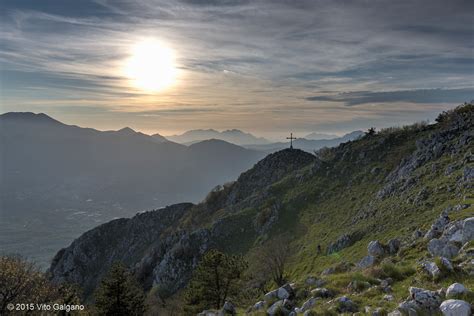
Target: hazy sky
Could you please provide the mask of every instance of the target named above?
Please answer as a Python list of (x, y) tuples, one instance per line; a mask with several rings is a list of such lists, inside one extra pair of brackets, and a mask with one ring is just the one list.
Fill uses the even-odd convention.
[[(143, 0), (127, 1), (1, 0), (0, 8), (1, 112), (14, 111), (44, 112), (66, 123), (102, 129), (118, 129), (127, 125), (140, 131), (168, 134), (196, 128), (238, 128), (262, 135), (279, 137), (291, 131), (298, 135), (313, 131), (340, 133), (371, 126), (380, 127), (434, 118), (436, 113), (474, 98), (474, 1), (439, 0), (411, 1), (375, 0), (371, 1), (225, 0)], [(157, 40), (174, 51), (179, 74), (173, 86), (156, 94), (135, 88), (123, 73), (124, 62), (129, 58), (133, 45), (151, 39)]]

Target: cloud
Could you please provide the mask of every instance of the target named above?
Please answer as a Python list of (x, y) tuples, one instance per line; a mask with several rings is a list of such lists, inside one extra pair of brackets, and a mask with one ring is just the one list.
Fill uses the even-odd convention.
[[(130, 1), (84, 0), (66, 4), (61, 0), (35, 1), (19, 1), (5, 0), (0, 3), (0, 62), (2, 66), (3, 107), (13, 108), (18, 104), (58, 103), (100, 106), (132, 112), (177, 108), (206, 108), (209, 104), (216, 105), (212, 111), (190, 112), (190, 117), (208, 124), (241, 124), (279, 128), (277, 123), (287, 119), (293, 124), (309, 126), (318, 118), (331, 117), (331, 122), (345, 122), (356, 114), (378, 119), (387, 112), (378, 107), (358, 112), (363, 105), (376, 102), (385, 103), (408, 102), (421, 110), (423, 102), (443, 102), (445, 107), (465, 101), (474, 80), (472, 14), (474, 2), (457, 0), (375, 1), (356, 0), (348, 2), (313, 0), (223, 0), (144, 0)], [(135, 42), (148, 37), (156, 37), (170, 45), (177, 53), (177, 62), (183, 74), (176, 88), (156, 96), (149, 96), (132, 88), (120, 70), (130, 48)], [(183, 110), (167, 111), (166, 118), (173, 119), (182, 119)], [(85, 112), (71, 106), (70, 112), (83, 116)], [(293, 109), (300, 109), (302, 116), (289, 115)], [(328, 91), (363, 91), (339, 94)], [(67, 106), (57, 110), (67, 113)], [(334, 101), (358, 107), (343, 106)]]
[(353, 106), (365, 104), (380, 103), (406, 102), (413, 103), (458, 103), (469, 102), (474, 99), (474, 88), (465, 88), (463, 89), (430, 89), (406, 90), (379, 92), (364, 91), (340, 93), (336, 94), (316, 96), (307, 97), (306, 100), (313, 101), (320, 101), (341, 102), (348, 106)]

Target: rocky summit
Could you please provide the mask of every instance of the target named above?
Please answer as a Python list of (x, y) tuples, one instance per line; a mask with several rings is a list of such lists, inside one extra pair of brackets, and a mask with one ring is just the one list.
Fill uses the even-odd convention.
[[(160, 296), (160, 315), (186, 315), (184, 291), (205, 254), (213, 248), (227, 254), (240, 254), (249, 264), (241, 284), (240, 295), (226, 298), (220, 309), (206, 305), (201, 315), (245, 314), (256, 315), (329, 315), (338, 314), (397, 315), (471, 315), (474, 301), (474, 118), (474, 104), (464, 104), (454, 110), (441, 113), (434, 124), (419, 123), (408, 126), (385, 129), (342, 144), (334, 148), (324, 148), (312, 154), (296, 149), (286, 149), (267, 156), (233, 182), (216, 187), (198, 204), (185, 203), (138, 214), (133, 218), (115, 220), (91, 230), (57, 253), (49, 270), (53, 280), (78, 284), (84, 291), (84, 297), (91, 302), (93, 291), (114, 262), (120, 261), (129, 267), (149, 296)], [(273, 270), (264, 269), (267, 259), (277, 257), (282, 278), (274, 278)]]

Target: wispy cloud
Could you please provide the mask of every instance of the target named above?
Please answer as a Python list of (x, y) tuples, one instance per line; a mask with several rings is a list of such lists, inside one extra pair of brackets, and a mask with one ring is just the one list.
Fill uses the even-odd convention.
[[(117, 115), (112, 121), (118, 125), (127, 125), (126, 111), (132, 113), (128, 118), (145, 128), (150, 128), (151, 121), (142, 121), (136, 114), (160, 115), (159, 125), (170, 129), (180, 120), (180, 129), (215, 127), (259, 128), (263, 131), (297, 128), (311, 128), (328, 120), (336, 126), (370, 123), (372, 119), (380, 120), (387, 110), (382, 105), (398, 108), (401, 121), (410, 116), (399, 102), (407, 102), (410, 108), (420, 109), (420, 115), (432, 116), (433, 107), (426, 108), (426, 103), (435, 103), (436, 109), (471, 99), (474, 77), (472, 13), (474, 2), (461, 0), (391, 1), (385, 0), (368, 2), (361, 0), (346, 2), (314, 0), (291, 1), (279, 0), (205, 0), (147, 0), (127, 1), (87, 0), (74, 2), (54, 1), (49, 2), (4, 0), (0, 6), (0, 54), (3, 110), (12, 110), (20, 106), (34, 111), (55, 104), (59, 116), (75, 117), (76, 121), (97, 125), (104, 124), (105, 116)], [(147, 95), (133, 88), (121, 70), (133, 44), (146, 37), (155, 37), (169, 44), (177, 52), (178, 64), (182, 74), (175, 88), (158, 95)], [(97, 106), (108, 110), (103, 113), (95, 110)], [(363, 111), (363, 106), (378, 103)], [(85, 106), (84, 110), (79, 112), (76, 106)], [(196, 113), (193, 109), (207, 109)]]
[(329, 95), (307, 97), (306, 99), (310, 101), (321, 101), (342, 102), (348, 106), (352, 106), (364, 104), (401, 102), (418, 103), (461, 103), (465, 101), (474, 100), (474, 88), (466, 88), (464, 89), (428, 89), (406, 90), (379, 92), (364, 91), (340, 93)]

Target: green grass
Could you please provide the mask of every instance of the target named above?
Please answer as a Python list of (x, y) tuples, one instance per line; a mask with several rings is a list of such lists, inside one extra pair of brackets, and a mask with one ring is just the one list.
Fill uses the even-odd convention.
[[(335, 158), (324, 162), (321, 168), (314, 172), (310, 166), (292, 173), (271, 186), (260, 204), (230, 214), (225, 209), (209, 214), (201, 210), (209, 224), (219, 218), (226, 221), (229, 232), (228, 237), (221, 241), (221, 246), (232, 252), (246, 253), (262, 241), (284, 235), (291, 236), (288, 240), (293, 250), (288, 269), (291, 280), (303, 284), (307, 276), (317, 276), (326, 268), (339, 264), (343, 261), (355, 264), (367, 254), (367, 244), (372, 240), (379, 240), (385, 243), (393, 237), (408, 241), (416, 228), (426, 231), (444, 208), (459, 204), (474, 204), (473, 194), (459, 189), (458, 180), (462, 175), (463, 165), (449, 176), (445, 175), (446, 166), (462, 160), (467, 151), (472, 150), (467, 146), (455, 154), (446, 154), (415, 169), (410, 176), (417, 181), (405, 191), (383, 199), (377, 199), (376, 194), (385, 185), (384, 178), (416, 149), (416, 141), (427, 136), (440, 127), (417, 125), (383, 132), (372, 137), (365, 137), (334, 150), (329, 156)], [(427, 241), (418, 238), (412, 245), (373, 268), (363, 271), (343, 271), (326, 277), (327, 286), (342, 294), (348, 294), (360, 306), (378, 306), (390, 311), (408, 296), (408, 286), (416, 286), (436, 290), (457, 281), (474, 290), (474, 279), (458, 273), (443, 273), (443, 277), (438, 280), (431, 280), (418, 270), (418, 260), (429, 255), (426, 248)], [(253, 220), (260, 214), (264, 218), (266, 208), (279, 204), (278, 220), (264, 236), (258, 236), (252, 228)], [(356, 231), (362, 233), (362, 238), (349, 247), (327, 256), (326, 248), (342, 235)], [(375, 287), (379, 279), (392, 278), (394, 282), (392, 287), (395, 300), (391, 302), (383, 301), (384, 293)], [(474, 206), (450, 214), (452, 221), (474, 216)], [(323, 299), (314, 310), (318, 316), (335, 312), (326, 308)], [(413, 201), (422, 189), (428, 190), (427, 199), (415, 205)], [(357, 293), (351, 293), (346, 287), (352, 282), (356, 282)], [(324, 249), (322, 253), (317, 252), (318, 244)], [(375, 168), (380, 169), (378, 173), (370, 172)], [(297, 175), (305, 174), (304, 181)]]

